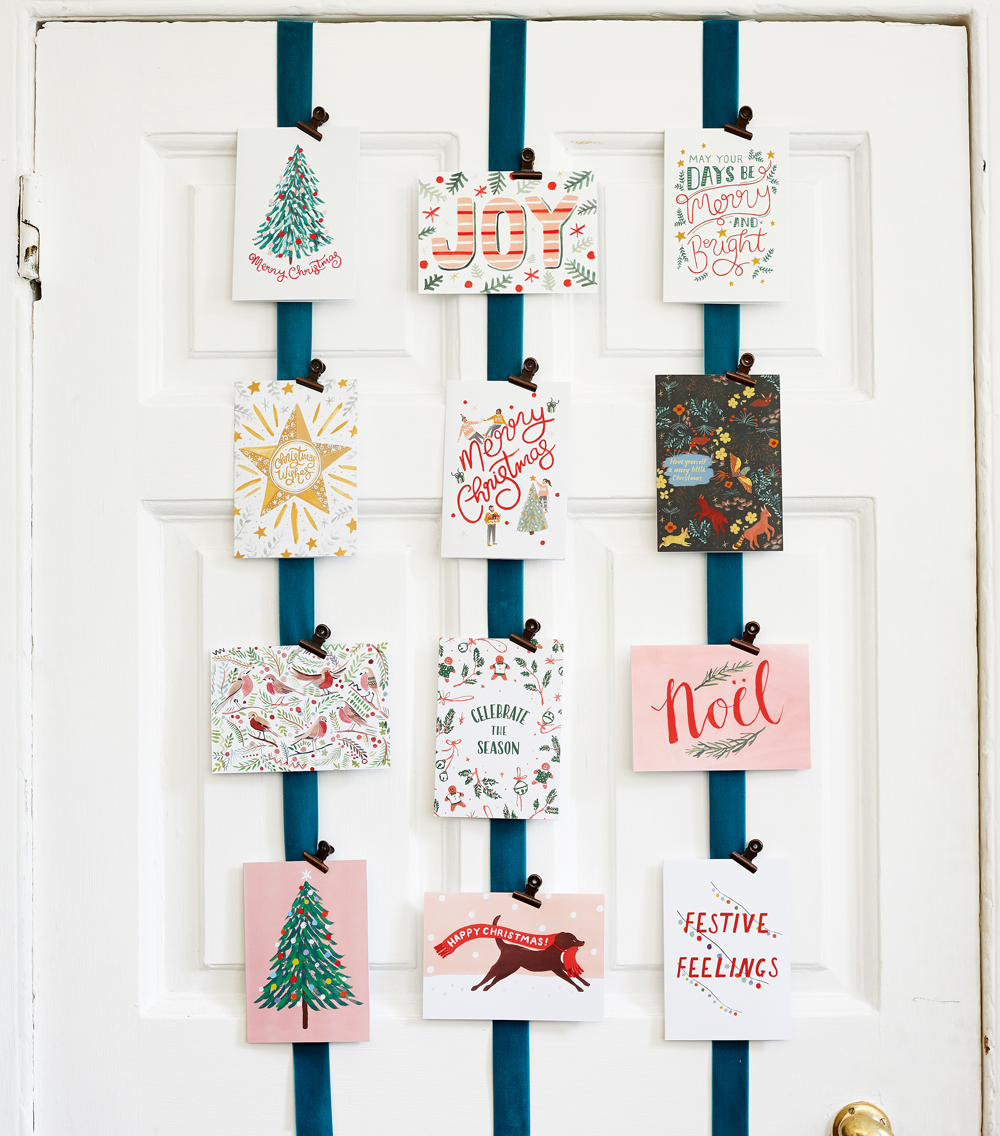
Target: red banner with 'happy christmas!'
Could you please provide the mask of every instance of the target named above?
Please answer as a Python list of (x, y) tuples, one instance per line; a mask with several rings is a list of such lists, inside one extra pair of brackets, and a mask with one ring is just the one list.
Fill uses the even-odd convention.
[(537, 949), (546, 949), (554, 944), (556, 936), (552, 934), (531, 934), (491, 924), (474, 924), (456, 930), (441, 943), (436, 945), (435, 949), (442, 958), (448, 956), (463, 943), (474, 939), (489, 938), (501, 939), (507, 942)]

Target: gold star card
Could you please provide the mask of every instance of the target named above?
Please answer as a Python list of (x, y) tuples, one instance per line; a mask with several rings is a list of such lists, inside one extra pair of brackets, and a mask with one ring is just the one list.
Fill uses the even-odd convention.
[(278, 558), (353, 555), (356, 547), (357, 511), (357, 381), (327, 382), (323, 394), (293, 382), (241, 382), (236, 385), (234, 447), (234, 552), (237, 557)]

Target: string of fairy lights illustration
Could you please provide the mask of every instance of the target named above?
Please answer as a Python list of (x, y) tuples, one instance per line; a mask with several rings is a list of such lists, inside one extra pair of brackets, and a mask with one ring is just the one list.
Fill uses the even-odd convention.
[[(697, 989), (704, 991), (720, 1009), (735, 1016), (740, 1016), (744, 1011), (737, 1010), (723, 1002), (714, 992), (700, 980), (685, 975), (685, 981)], [(731, 955), (707, 933), (692, 930), (688, 932), (689, 937), (696, 937), (696, 941), (704, 941), (710, 944), (710, 948), (720, 952), (716, 957), (720, 959), (724, 957), (732, 964), (733, 960)], [(742, 909), (734, 898), (728, 895), (712, 882), (715, 898), (723, 899), (733, 906), (734, 913)], [(771, 984), (762, 979), (751, 978), (751, 986), (757, 989)], [(683, 927), (685, 922), (682, 913), (677, 911), (679, 925)], [(744, 913), (752, 915), (752, 921), (759, 917), (743, 906)], [(779, 938), (780, 932), (768, 931), (772, 938)], [(740, 981), (747, 983), (745, 975)]]

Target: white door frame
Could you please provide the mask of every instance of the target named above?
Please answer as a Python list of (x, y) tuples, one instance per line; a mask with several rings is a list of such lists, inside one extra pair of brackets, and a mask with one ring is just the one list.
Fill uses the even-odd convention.
[[(33, 171), (35, 32), (40, 23), (73, 20), (273, 20), (283, 17), (278, 0), (0, 0), (0, 219), (0, 481), (8, 489), (0, 498), (0, 596), (0, 721), (6, 726), (0, 770), (0, 892), (5, 918), (0, 919), (0, 1116), (6, 1130), (29, 1136), (33, 1129), (32, 952), (31, 479), (32, 289), (17, 277), (19, 177)], [(961, 24), (969, 34), (970, 106), (977, 473), (980, 737), (982, 1021), (990, 1052), (983, 1046), (983, 1133), (1000, 1136), (997, 1072), (1000, 908), (997, 885), (1000, 850), (996, 829), (1000, 806), (996, 748), (1000, 716), (1000, 609), (996, 594), (1000, 556), (1000, 498), (995, 481), (1000, 464), (1000, 399), (994, 389), (993, 345), (1000, 342), (1000, 248), (991, 242), (991, 218), (1000, 206), (1000, 178), (988, 179), (987, 163), (995, 141), (1000, 169), (1000, 1), (984, 0), (968, 3), (925, 0), (881, 0), (876, 13), (866, 6), (833, 0), (795, 0), (794, 8), (742, 0), (482, 0), (298, 0), (298, 15), (320, 21), (369, 19), (620, 18), (700, 19), (733, 15), (748, 19), (867, 20)], [(913, 854), (934, 856), (933, 833), (913, 833)], [(43, 289), (45, 258), (44, 212), (39, 246)]]

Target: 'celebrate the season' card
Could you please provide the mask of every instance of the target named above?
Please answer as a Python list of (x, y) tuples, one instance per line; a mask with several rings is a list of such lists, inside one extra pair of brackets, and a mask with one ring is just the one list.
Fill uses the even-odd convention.
[(560, 766), (564, 645), (557, 639), (537, 639), (538, 650), (533, 654), (508, 639), (473, 639), (443, 638), (439, 641), (437, 734), (434, 813), (443, 817), (531, 820), (557, 815), (557, 775)]
[(804, 645), (762, 645), (758, 656), (727, 645), (696, 645), (692, 646), (632, 646), (632, 670), (633, 768), (637, 771), (669, 770), (782, 769), (810, 767), (810, 725), (808, 647)]
[(789, 211), (784, 205), (788, 182), (788, 132), (772, 130), (754, 131), (750, 141), (721, 130), (666, 130), (664, 137), (665, 165), (663, 298), (665, 302), (706, 303), (751, 303), (783, 301), (788, 299)]
[(665, 1040), (778, 1040), (791, 1038), (791, 912), (787, 861), (757, 858), (758, 872), (752, 873), (731, 859), (665, 861), (663, 881)]
[(574, 171), (545, 174), (541, 180), (514, 179), (509, 171), (472, 172), (454, 171), (418, 183), (418, 289), (421, 294), (533, 294), (597, 293), (598, 267), (597, 225), (599, 200), (592, 171)]
[(600, 1021), (604, 1017), (604, 896), (599, 894), (537, 894), (542, 903), (539, 909), (515, 899), (510, 893), (436, 893), (425, 893), (424, 928), (423, 1018), (428, 1019), (572, 1021)]
[(328, 381), (323, 394), (293, 382), (280, 384), (272, 380), (236, 383), (235, 396), (234, 469), (234, 540), (236, 557), (275, 558), (353, 555), (356, 549), (357, 509), (357, 380)]
[(304, 861), (244, 864), (245, 936), (245, 968), (248, 1042), (340, 1042), (369, 1040), (368, 946), (366, 861), (328, 861), (326, 874)]
[(778, 375), (753, 375), (755, 386), (748, 387), (720, 375), (660, 375), (656, 377), (656, 466), (658, 551), (672, 552), (777, 551), (783, 548), (780, 400)]
[(239, 129), (238, 136), (233, 264), (233, 300), (304, 301), (346, 299), (354, 297), (356, 229), (359, 167), (359, 128), (322, 127), (322, 140), (318, 142), (302, 131), (294, 127)]
[(325, 660), (297, 646), (219, 648), (213, 652), (211, 673), (212, 771), (219, 773), (286, 772), (326, 769), (353, 769), (390, 765), (389, 681), (386, 643), (327, 644)]
[(447, 387), (442, 524), (442, 556), (495, 559), (562, 559), (565, 555), (567, 485), (569, 464), (568, 437), (571, 383), (544, 383), (534, 394), (511, 383), (479, 381), (448, 382)]

